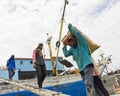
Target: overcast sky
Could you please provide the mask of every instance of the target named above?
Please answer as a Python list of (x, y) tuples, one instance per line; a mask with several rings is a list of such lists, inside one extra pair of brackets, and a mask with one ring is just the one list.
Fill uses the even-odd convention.
[[(48, 35), (53, 37), (51, 43), (52, 43), (52, 47), (53, 55), (56, 56), (55, 44), (59, 37), (60, 22), (62, 14), (63, 4), (64, 6), (64, 0), (0, 0), (0, 37), (1, 35), (0, 42), (0, 46), (1, 44), (0, 50), (1, 54), (0, 55), (0, 65), (4, 65), (6, 64), (6, 60), (13, 54), (17, 57), (27, 58), (31, 58), (33, 49), (37, 47), (38, 43), (40, 42), (44, 43), (44, 53), (46, 54), (46, 58), (49, 58), (49, 53), (46, 42), (47, 38), (47, 33), (48, 33), (50, 34)], [(113, 66), (110, 68), (114, 69), (118, 69), (120, 65), (120, 42), (119, 44), (120, 38), (120, 11), (119, 13), (120, 7), (120, 0), (67, 0), (69, 1), (69, 3), (66, 7), (64, 26), (63, 28), (62, 37), (66, 34), (68, 29), (67, 28), (68, 23), (71, 23), (78, 28), (83, 32), (89, 36), (93, 41), (102, 46), (101, 47), (101, 48), (96, 51), (93, 55), (97, 61), (100, 52), (104, 52), (106, 56), (111, 55), (112, 55)], [(63, 56), (62, 52), (60, 47), (60, 51), (59, 56)], [(61, 46), (62, 48), (62, 43)]]

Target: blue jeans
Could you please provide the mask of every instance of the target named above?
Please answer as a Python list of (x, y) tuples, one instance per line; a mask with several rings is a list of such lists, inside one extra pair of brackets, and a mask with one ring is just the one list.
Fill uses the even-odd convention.
[(86, 92), (87, 96), (98, 96), (94, 94), (96, 93), (95, 92), (93, 78), (93, 68), (94, 68), (93, 64), (89, 64), (84, 70), (80, 72), (82, 78), (86, 87)]
[(9, 75), (9, 80), (12, 80), (13, 75), (14, 77), (15, 71), (12, 69), (8, 69)]

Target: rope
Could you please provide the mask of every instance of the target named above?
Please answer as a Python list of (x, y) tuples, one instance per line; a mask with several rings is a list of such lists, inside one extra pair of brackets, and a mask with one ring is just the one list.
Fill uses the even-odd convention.
[[(54, 66), (54, 61), (52, 57), (51, 40), (49, 41), (47, 40), (47, 43), (49, 48), (50, 58), (51, 58), (51, 63), (52, 63), (52, 71), (53, 71), (53, 75), (55, 75), (56, 72), (55, 71), (56, 71), (56, 66)], [(60, 14), (62, 14), (62, 9), (63, 9), (63, 6), (60, 9), (57, 19), (55, 22), (54, 26), (53, 26), (52, 30), (50, 31), (50, 34), (54, 34), (57, 29), (57, 27), (60, 21)], [(47, 35), (48, 35), (48, 32)], [(60, 3), (60, 2), (59, 2)], [(63, 4), (62, 5), (63, 5)]]

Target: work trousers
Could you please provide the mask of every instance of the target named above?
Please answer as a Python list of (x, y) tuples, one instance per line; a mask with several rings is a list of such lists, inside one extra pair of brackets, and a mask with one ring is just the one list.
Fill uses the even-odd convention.
[(93, 64), (89, 64), (84, 70), (80, 72), (82, 78), (86, 88), (86, 92), (87, 96), (96, 96), (94, 87), (93, 76), (93, 68), (94, 68)]
[(46, 72), (46, 68), (45, 65), (36, 65), (36, 70), (38, 83), (39, 88), (42, 88), (42, 84), (47, 74)]
[(102, 82), (101, 78), (97, 77), (99, 76), (94, 76), (94, 85), (97, 96), (110, 96), (107, 90), (104, 86)]
[(9, 76), (9, 80), (12, 80), (13, 77), (15, 73), (16, 72), (12, 69), (8, 69)]

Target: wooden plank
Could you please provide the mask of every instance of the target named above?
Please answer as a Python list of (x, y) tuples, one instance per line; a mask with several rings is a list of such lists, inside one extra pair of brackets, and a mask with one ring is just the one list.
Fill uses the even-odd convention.
[(10, 81), (6, 79), (0, 78), (1, 81), (11, 84), (15, 86), (17, 86), (21, 88), (29, 91), (40, 96), (68, 96), (70, 95), (63, 94), (59, 92), (56, 92), (44, 89), (39, 89), (34, 87), (34, 86), (27, 84), (29, 85), (25, 84), (25, 85), (14, 81)]
[(115, 89), (115, 90), (117, 94), (120, 94), (120, 87), (118, 88)]
[(69, 68), (73, 66), (73, 64), (67, 60), (65, 59), (61, 60), (59, 60), (59, 62)]

